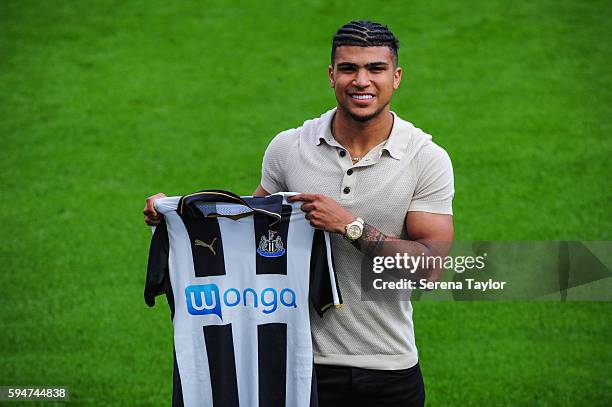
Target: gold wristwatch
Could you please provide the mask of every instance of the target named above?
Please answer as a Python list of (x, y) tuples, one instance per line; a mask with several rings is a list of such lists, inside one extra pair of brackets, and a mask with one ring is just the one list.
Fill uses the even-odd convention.
[(358, 239), (362, 236), (364, 224), (364, 220), (358, 217), (353, 221), (345, 226), (345, 232), (344, 237), (348, 240), (352, 242)]

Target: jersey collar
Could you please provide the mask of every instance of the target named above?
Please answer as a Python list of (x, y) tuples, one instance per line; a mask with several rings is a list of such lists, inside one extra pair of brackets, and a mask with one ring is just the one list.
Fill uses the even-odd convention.
[(231, 192), (223, 190), (204, 190), (183, 196), (178, 202), (177, 211), (180, 215), (188, 215), (198, 217), (218, 217), (223, 216), (213, 210), (206, 216), (197, 208), (197, 203), (212, 203), (210, 204), (223, 203), (241, 205), (249, 208), (253, 211), (270, 217), (277, 221), (281, 219), (283, 197), (279, 195), (275, 195), (264, 197), (253, 197), (243, 198)]

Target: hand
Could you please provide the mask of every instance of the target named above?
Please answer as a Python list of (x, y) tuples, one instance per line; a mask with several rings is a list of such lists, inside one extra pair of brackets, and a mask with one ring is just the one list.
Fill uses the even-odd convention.
[(313, 227), (333, 233), (345, 234), (345, 226), (355, 220), (356, 216), (352, 214), (332, 199), (323, 195), (317, 194), (299, 194), (288, 198), (289, 202), (301, 201), (306, 203), (301, 205), (301, 209), (306, 212), (305, 216)]
[(158, 193), (146, 199), (146, 204), (143, 211), (145, 223), (150, 226), (154, 226), (158, 225), (161, 221), (161, 215), (155, 210), (154, 203), (155, 200), (166, 197), (165, 193)]

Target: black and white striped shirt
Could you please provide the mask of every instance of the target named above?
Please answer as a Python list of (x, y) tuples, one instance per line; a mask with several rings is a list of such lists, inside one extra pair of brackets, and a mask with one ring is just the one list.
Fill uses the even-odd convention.
[(328, 308), (341, 302), (332, 265), (329, 236), (311, 227), (297, 203), (291, 204), (286, 201), (287, 194), (277, 194), (266, 197), (239, 197), (227, 191), (204, 191), (182, 197), (163, 198), (156, 201), (155, 206), (164, 219), (154, 232), (150, 248), (145, 293), (146, 304), (153, 307), (156, 295), (165, 293), (172, 312), (175, 360), (173, 406), (312, 406), (317, 404), (313, 368), (313, 357), (310, 330), (309, 301), (320, 316)]

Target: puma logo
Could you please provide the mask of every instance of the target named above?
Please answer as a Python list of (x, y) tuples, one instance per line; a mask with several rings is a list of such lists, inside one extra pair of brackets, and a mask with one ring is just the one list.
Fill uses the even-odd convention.
[(200, 240), (195, 240), (195, 246), (200, 246), (207, 247), (215, 256), (216, 254), (216, 253), (213, 247), (213, 245), (217, 239), (217, 237), (215, 237), (210, 244), (206, 243)]

